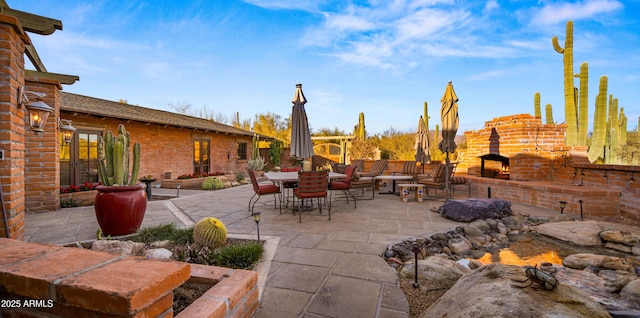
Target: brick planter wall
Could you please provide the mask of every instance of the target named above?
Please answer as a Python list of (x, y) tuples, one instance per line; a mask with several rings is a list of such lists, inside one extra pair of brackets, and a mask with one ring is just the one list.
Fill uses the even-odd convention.
[(170, 261), (150, 260), (140, 257), (129, 257), (77, 248), (67, 248), (53, 245), (29, 243), (8, 239), (0, 238), (0, 292), (0, 300), (5, 301), (0, 309), (0, 317), (173, 317), (173, 290), (189, 279), (213, 281), (218, 282), (199, 299), (181, 313), (178, 317), (252, 317), (259, 307), (257, 272), (191, 264)]
[(91, 190), (89, 191), (85, 191), (75, 192), (60, 194), (60, 201), (66, 201), (73, 200), (79, 206), (90, 206), (94, 204), (95, 199), (97, 192), (96, 190)]

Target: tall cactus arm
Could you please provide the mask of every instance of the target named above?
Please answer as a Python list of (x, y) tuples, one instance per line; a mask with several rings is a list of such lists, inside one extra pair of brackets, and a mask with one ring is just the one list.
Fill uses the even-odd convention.
[(545, 112), (546, 124), (554, 124), (553, 116), (552, 105), (551, 104), (547, 104), (545, 107)]
[(621, 145), (623, 146), (627, 144), (627, 129), (628, 129), (627, 125), (627, 121), (628, 119), (624, 113), (624, 107), (620, 107), (619, 131), (621, 131), (621, 132), (619, 140)]
[(588, 63), (584, 62), (580, 67), (579, 81), (580, 81), (579, 97), (578, 101), (579, 105), (578, 114), (578, 128), (577, 145), (583, 146), (587, 146), (588, 122)]
[(125, 172), (123, 170), (123, 163), (124, 155), (123, 157), (124, 144), (122, 140), (117, 140), (114, 144), (114, 184), (123, 185), (123, 177)]
[(139, 171), (140, 165), (140, 143), (136, 142), (133, 147), (133, 162), (132, 173), (131, 178), (129, 184), (131, 185), (135, 185), (138, 178)]
[(108, 130), (105, 134), (104, 141), (104, 146), (105, 156), (107, 175), (108, 178), (113, 178), (114, 174), (113, 159), (113, 149), (114, 137), (112, 132)]
[(595, 163), (599, 159), (603, 157), (606, 136), (607, 118), (607, 96), (608, 80), (607, 76), (603, 76), (600, 78), (599, 93), (596, 98), (596, 103), (594, 115), (594, 121), (591, 145), (588, 150), (588, 159), (591, 163)]
[(541, 121), (541, 117), (540, 98), (540, 93), (538, 92), (537, 91), (534, 95), (534, 116), (540, 118)]

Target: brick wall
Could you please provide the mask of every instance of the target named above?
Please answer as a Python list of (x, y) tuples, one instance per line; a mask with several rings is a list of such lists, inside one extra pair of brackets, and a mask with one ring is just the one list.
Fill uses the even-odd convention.
[(541, 123), (540, 118), (527, 114), (520, 114), (495, 118), (485, 123), (485, 127), (478, 130), (466, 131), (467, 148), (464, 162), (458, 167), (459, 171), (467, 170), (469, 175), (480, 176), (480, 167), (481, 163), (480, 156), (488, 154), (497, 154), (510, 159), (510, 179), (515, 180), (548, 180), (544, 171), (550, 168), (553, 161), (566, 155), (564, 148), (564, 135), (567, 125), (549, 125)]
[[(78, 129), (107, 130), (117, 133), (118, 124), (123, 123), (130, 134), (132, 144), (138, 141), (141, 145), (141, 154), (140, 175), (151, 175), (162, 180), (167, 172), (171, 173), (172, 180), (181, 175), (193, 172), (193, 141), (197, 139), (210, 139), (210, 150), (211, 162), (210, 171), (245, 171), (247, 160), (237, 160), (237, 142), (244, 142), (251, 146), (251, 137), (245, 136), (236, 136), (174, 127), (133, 121), (127, 122), (118, 119), (89, 116), (62, 111), (61, 117), (73, 120), (73, 126)], [(251, 157), (250, 148), (247, 157)]]
[(25, 43), (31, 42), (15, 17), (0, 14), (0, 72), (2, 76), (0, 82), (0, 147), (4, 152), (4, 160), (0, 161), (0, 181), (2, 185), (2, 190), (5, 211), (8, 221), (6, 225), (4, 219), (0, 219), (0, 237), (7, 237), (5, 226), (9, 227), (9, 237), (22, 240), (24, 236), (24, 226), (25, 178), (24, 174), (25, 160), (25, 115), (26, 111), (18, 106), (18, 88), (24, 85), (24, 59)]

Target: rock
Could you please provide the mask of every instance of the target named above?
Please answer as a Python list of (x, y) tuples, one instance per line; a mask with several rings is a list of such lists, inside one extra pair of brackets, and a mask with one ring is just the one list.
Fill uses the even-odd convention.
[(512, 241), (517, 241), (518, 239), (521, 235), (519, 231), (517, 230), (512, 230), (507, 233), (507, 237)]
[(620, 295), (624, 298), (629, 300), (637, 303), (638, 305), (640, 302), (640, 279), (636, 279), (626, 284), (626, 286), (620, 291)]
[(603, 230), (598, 223), (594, 221), (575, 222), (571, 221), (567, 222), (546, 223), (533, 227), (533, 230), (538, 233), (573, 243), (582, 246), (601, 246), (602, 244), (599, 233)]
[(520, 280), (526, 279), (522, 267), (497, 264), (492, 264), (480, 268), (461, 277), (456, 284), (423, 313), (421, 317), (541, 317), (610, 317), (608, 313), (603, 307), (575, 288), (561, 284), (551, 292), (534, 286), (526, 288), (514, 288), (512, 278)]
[(567, 256), (563, 260), (563, 265), (570, 268), (582, 270), (583, 269), (590, 265), (607, 269), (620, 270), (626, 271), (632, 273), (634, 272), (633, 266), (626, 260), (618, 257), (585, 253), (580, 253)]
[(640, 244), (638, 245), (636, 245), (632, 247), (632, 251), (631, 253), (636, 256), (640, 256)]
[(613, 270), (601, 270), (598, 274), (601, 278), (605, 280), (605, 286), (607, 291), (611, 293), (616, 293), (618, 292), (631, 281), (637, 279), (637, 275), (625, 271)]
[(483, 264), (481, 262), (473, 260), (471, 260), (468, 265), (470, 269), (475, 269), (480, 268)]
[(447, 218), (460, 222), (470, 222), (479, 219), (486, 219), (490, 218), (495, 219), (501, 218), (512, 215), (511, 204), (509, 201), (498, 199), (469, 199), (465, 200), (448, 200), (439, 208), (438, 212)]
[(463, 228), (463, 231), (465, 236), (478, 236), (483, 237), (485, 232), (477, 227), (470, 224), (470, 226), (467, 226)]
[(559, 214), (549, 219), (549, 222), (560, 222), (575, 221), (571, 217), (565, 214)]
[(448, 234), (448, 233), (443, 232), (440, 232), (432, 234), (431, 238), (434, 240), (442, 241), (446, 241), (450, 239), (451, 238)]
[(497, 232), (498, 230), (497, 228), (498, 220), (494, 219), (487, 219), (485, 220), (484, 220), (490, 228), (491, 231)]
[(610, 242), (606, 242), (604, 246), (604, 247), (622, 252), (631, 254), (632, 252), (632, 246), (627, 245), (620, 243)]
[(455, 254), (464, 254), (468, 252), (469, 252), (470, 248), (468, 244), (463, 239), (459, 238), (453, 238), (449, 240), (447, 245), (451, 251)]
[(507, 228), (511, 230), (520, 230), (522, 226), (522, 222), (520, 218), (512, 217), (504, 217), (506, 218), (502, 218), (502, 221)]
[(144, 248), (144, 244), (139, 242), (128, 241), (112, 240), (97, 240), (93, 242), (91, 249), (98, 251), (106, 252), (115, 254), (126, 255), (139, 255)]
[(534, 216), (530, 216), (532, 217), (528, 217), (527, 220), (531, 225), (538, 225), (540, 224), (549, 222), (549, 218), (548, 217)]
[(468, 257), (472, 258), (473, 259), (479, 259), (483, 257), (488, 253), (482, 250), (471, 250), (469, 253)]
[[(470, 269), (445, 257), (434, 256), (427, 259), (418, 261), (418, 277), (421, 279), (426, 279), (431, 282), (436, 282), (444, 284), (448, 287), (453, 286), (458, 279), (465, 274), (471, 271)], [(415, 268), (413, 262), (407, 262), (401, 270), (399, 274), (401, 277), (414, 278), (415, 272)]]
[(481, 220), (476, 220), (472, 222), (469, 223), (469, 226), (472, 226), (478, 229), (483, 233), (487, 233), (491, 231), (491, 229), (488, 223), (484, 220), (480, 219)]
[(148, 250), (144, 253), (145, 257), (155, 259), (162, 259), (167, 260), (171, 258), (173, 254), (172, 252), (164, 248), (153, 248), (155, 249), (150, 249)]
[(496, 226), (497, 227), (497, 231), (501, 234), (507, 234), (507, 228), (505, 224), (501, 222), (498, 222)]
[(169, 246), (170, 246), (171, 242), (170, 240), (162, 240), (164, 241), (159, 241), (153, 242), (149, 245), (153, 248), (165, 248)]
[(400, 244), (398, 244), (393, 247), (393, 251), (396, 253), (396, 257), (400, 258), (403, 262), (414, 258), (415, 257), (413, 252), (411, 251), (411, 247)]
[(637, 245), (640, 241), (640, 237), (637, 236), (631, 233), (626, 231), (611, 230), (608, 230), (600, 232), (600, 237), (607, 242), (611, 242), (623, 244), (628, 246), (632, 246)]

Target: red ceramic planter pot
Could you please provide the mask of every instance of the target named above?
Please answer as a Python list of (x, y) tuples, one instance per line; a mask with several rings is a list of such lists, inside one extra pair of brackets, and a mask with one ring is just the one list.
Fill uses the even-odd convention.
[(97, 193), (94, 205), (97, 220), (104, 235), (117, 236), (125, 235), (134, 233), (139, 229), (145, 214), (147, 204), (147, 200), (144, 183), (130, 186), (96, 186)]

